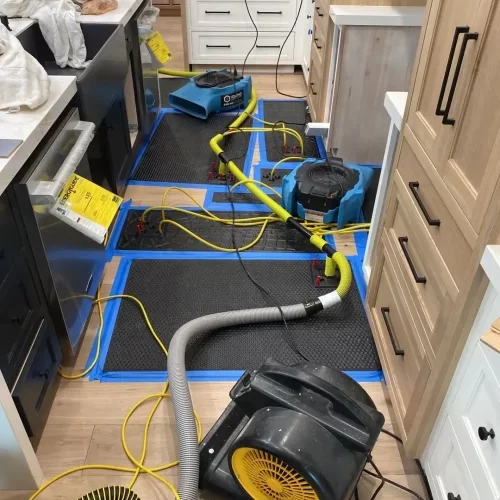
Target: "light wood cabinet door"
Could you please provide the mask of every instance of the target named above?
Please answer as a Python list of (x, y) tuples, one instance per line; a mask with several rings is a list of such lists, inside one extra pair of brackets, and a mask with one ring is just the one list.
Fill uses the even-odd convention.
[(500, 2), (496, 1), (493, 7), (486, 29), (480, 32), (481, 44), (477, 63), (472, 80), (467, 90), (461, 115), (456, 115), (456, 125), (449, 128), (454, 129), (453, 141), (444, 163), (444, 169), (441, 175), (446, 185), (475, 230), (479, 233), (500, 174)]
[[(454, 135), (454, 126), (443, 124), (443, 110), (447, 110), (446, 114), (449, 119), (458, 116), (462, 105), (466, 85), (470, 79), (473, 65), (477, 55), (477, 41), (464, 38), (477, 30), (477, 24), (483, 22), (480, 15), (482, 2), (491, 2), (491, 0), (434, 0), (430, 10), (417, 74), (408, 117), (408, 123), (416, 137), (438, 170), (444, 170), (444, 159)], [(454, 92), (449, 93), (456, 75), (458, 76)], [(463, 48), (464, 49), (461, 67), (456, 66)]]

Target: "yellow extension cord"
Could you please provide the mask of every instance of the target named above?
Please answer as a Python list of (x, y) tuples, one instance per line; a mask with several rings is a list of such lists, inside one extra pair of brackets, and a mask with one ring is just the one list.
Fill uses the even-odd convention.
[[(61, 473), (39, 488), (28, 500), (33, 500), (58, 480), (75, 472), (94, 469), (134, 473), (128, 489), (132, 489), (141, 473), (147, 473), (167, 486), (172, 492), (176, 500), (180, 500), (177, 490), (172, 483), (156, 473), (177, 466), (179, 462), (175, 461), (168, 464), (153, 468), (146, 467), (144, 463), (146, 458), (149, 428), (156, 411), (163, 400), (170, 397), (168, 393), (169, 384), (168, 378), (162, 392), (149, 395), (137, 402), (128, 412), (123, 422), (121, 432), (121, 441), (125, 453), (135, 468), (108, 465), (104, 464), (88, 465), (73, 468)], [(235, 248), (225, 248), (210, 243), (176, 222), (165, 218), (165, 209), (173, 210), (225, 224), (233, 224), (237, 226), (262, 226), (254, 241), (238, 250), (243, 251), (252, 247), (259, 241), (269, 223), (284, 220), (274, 213), (266, 216), (232, 220), (220, 218), (203, 207), (187, 192), (181, 188), (172, 187), (166, 190), (163, 197), (161, 206), (148, 208), (143, 214), (143, 219), (153, 209), (162, 209), (162, 219), (159, 224), (160, 228), (165, 223), (172, 224), (208, 246), (217, 250), (235, 252)], [(209, 144), (216, 153), (218, 139), (234, 133), (258, 131), (283, 133), (285, 140), (287, 134), (296, 138), (303, 152), (303, 142), (298, 132), (284, 126), (276, 131), (276, 124), (262, 120), (252, 115), (248, 110), (252, 106), (252, 102), (231, 126), (224, 134), (214, 137)], [(75, 380), (85, 377), (97, 364), (100, 354), (103, 320), (102, 303), (116, 299), (125, 299), (134, 301), (139, 307), (149, 330), (167, 358), (168, 350), (156, 333), (141, 301), (132, 295), (114, 295), (101, 298), (98, 290), (96, 301), (99, 313), (99, 324), (95, 357), (88, 368), (76, 375), (67, 375), (59, 368), (59, 373), (64, 379)], [(144, 430), (141, 458), (137, 460), (130, 451), (126, 439), (126, 427), (131, 417), (138, 408), (146, 402), (155, 398), (157, 399), (149, 414)], [(303, 226), (311, 230), (314, 234), (310, 241), (318, 245), (319, 241), (313, 240), (327, 234), (342, 234), (369, 230), (369, 224), (355, 224), (340, 230), (331, 229), (336, 225), (332, 224), (302, 222)], [(181, 191), (191, 199), (205, 214), (166, 205), (166, 197), (171, 190)], [(232, 190), (239, 185), (256, 184), (262, 185), (281, 197), (273, 188), (259, 181), (249, 179), (243, 176), (231, 189)], [(264, 127), (254, 128), (240, 126), (247, 116), (273, 128)], [(199, 73), (168, 70), (169, 76), (194, 76)], [(199, 418), (195, 411), (199, 442), (202, 438), (202, 430)], [(276, 163), (271, 173), (282, 163), (294, 159), (302, 159), (302, 157), (288, 157)], [(348, 288), (350, 282), (344, 286)], [(255, 100), (254, 94), (251, 102)]]

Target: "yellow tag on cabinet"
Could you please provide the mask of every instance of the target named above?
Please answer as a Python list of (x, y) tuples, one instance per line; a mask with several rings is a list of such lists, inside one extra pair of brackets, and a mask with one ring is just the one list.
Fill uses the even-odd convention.
[(86, 179), (74, 173), (68, 181), (61, 193), (57, 204), (107, 229), (111, 224), (123, 199)]
[(151, 50), (152, 52), (161, 64), (165, 64), (170, 58), (171, 60), (172, 55), (161, 34), (157, 30), (147, 37), (146, 42)]

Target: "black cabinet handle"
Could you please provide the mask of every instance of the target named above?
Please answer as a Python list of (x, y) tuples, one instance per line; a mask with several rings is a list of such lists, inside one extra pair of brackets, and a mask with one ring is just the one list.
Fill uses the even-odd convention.
[(311, 19), (313, 17), (311, 15), (307, 15), (306, 17), (307, 19)]
[(446, 68), (441, 87), (437, 105), (435, 114), (438, 116), (445, 116), (445, 109), (442, 109), (442, 107), (444, 96), (448, 82), (449, 75), (451, 70), (453, 60), (459, 36), (462, 34), (468, 33), (470, 29), (469, 26), (457, 26), (454, 34), (451, 46)]
[(5, 252), (4, 248), (0, 248), (0, 259), (6, 258), (5, 257)]
[(478, 435), (481, 441), (487, 441), (491, 436), (491, 440), (495, 438), (495, 433), (493, 429), (487, 430), (487, 428), (483, 427), (479, 427), (478, 430)]
[(409, 182), (409, 187), (423, 214), (427, 221), (430, 226), (435, 226), (440, 227), (440, 219), (433, 219), (430, 215), (421, 198), (417, 190), (419, 187), (419, 182)]
[(418, 276), (416, 269), (412, 261), (406, 246), (408, 242), (408, 237), (399, 237), (398, 240), (411, 271), (416, 282), (420, 284), (426, 284), (427, 280), (425, 276)]
[(388, 307), (383, 307), (380, 309), (387, 329), (391, 342), (395, 355), (400, 356), (404, 356), (405, 354), (404, 350), (402, 349), (396, 344), (394, 335), (393, 334), (390, 322), (388, 316), (390, 312), (390, 308)]
[(317, 44), (319, 43), (317, 43), (319, 39), (317, 37), (316, 39), (315, 37), (314, 42), (318, 50), (321, 50), (322, 47)]
[(228, 15), (232, 12), (230, 11), (209, 11), (205, 10), (205, 13), (208, 14), (228, 14)]
[(258, 45), (257, 43), (256, 48), (273, 48), (278, 49), (282, 46), (278, 45)]
[(447, 498), (447, 500), (462, 500), (460, 495), (455, 496), (453, 493), (448, 493)]
[(206, 48), (231, 48), (231, 45), (206, 45)]
[(449, 125), (454, 126), (456, 121), (455, 119), (449, 117), (449, 115), (453, 101), (465, 54), (466, 48), (469, 41), (478, 39), (479, 35), (476, 31), (475, 33), (466, 33), (464, 36), (456, 67), (455, 72), (450, 89), (446, 106), (442, 121), (443, 125)]
[(312, 94), (313, 95), (317, 95), (317, 92), (314, 91), (314, 87), (315, 83), (313, 82), (310, 83)]
[(276, 15), (282, 15), (282, 11), (257, 11), (257, 14), (261, 14)]
[(320, 7), (316, 7), (316, 11), (317, 11), (319, 17), (323, 17), (324, 15), (325, 14), (321, 14), (320, 11)]

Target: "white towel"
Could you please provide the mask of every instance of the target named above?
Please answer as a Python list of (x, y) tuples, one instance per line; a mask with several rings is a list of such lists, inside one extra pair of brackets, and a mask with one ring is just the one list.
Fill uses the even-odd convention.
[(28, 17), (38, 21), (43, 37), (54, 55), (57, 65), (63, 68), (69, 66), (76, 68), (82, 68), (86, 66), (86, 47), (81, 27), (78, 21), (80, 14), (76, 5), (70, 0), (0, 0), (0, 13), (12, 17)]
[(32, 109), (44, 104), (48, 100), (50, 88), (50, 79), (41, 65), (29, 54), (23, 48), (20, 42), (0, 22), (0, 109), (7, 109), (11, 111), (18, 111), (21, 106), (26, 106)]

